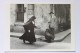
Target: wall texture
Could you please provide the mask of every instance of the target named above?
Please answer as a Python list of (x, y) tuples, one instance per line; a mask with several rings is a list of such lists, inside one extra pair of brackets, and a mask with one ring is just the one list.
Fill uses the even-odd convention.
[[(50, 12), (50, 4), (34, 4), (34, 14), (36, 17), (35, 23), (36, 25), (39, 29), (35, 29), (36, 33), (41, 33), (39, 32), (44, 33), (46, 29), (47, 29), (49, 25), (48, 23), (49, 21), (50, 23), (51, 15), (49, 14)], [(16, 17), (17, 19), (16, 14), (16, 4), (11, 4), (10, 9), (12, 10), (10, 11), (11, 17), (10, 15), (11, 21), (10, 19), (11, 24), (9, 25), (14, 25), (15, 22), (16, 24)], [(24, 18), (24, 24), (28, 19), (29, 21), (29, 19), (31, 15), (28, 15), (28, 5), (26, 4), (24, 5), (25, 9)], [(52, 25), (56, 25), (54, 26), (57, 31), (58, 26), (57, 28), (58, 25), (57, 24), (57, 18), (53, 15), (52, 16), (52, 21), (51, 22), (53, 22)], [(19, 28), (20, 29), (23, 31), (23, 30), (22, 26), (18, 26), (14, 27), (15, 29), (15, 30)], [(56, 21), (53, 21), (54, 20), (54, 16), (56, 20)], [(19, 22), (18, 24), (20, 24)], [(18, 31), (20, 31), (19, 29)], [(54, 10), (54, 9), (53, 8), (53, 10)], [(54, 23), (55, 24), (53, 24), (53, 23)], [(16, 29), (16, 27), (17, 27), (17, 28)]]
[(10, 7), (10, 25), (14, 25), (14, 24), (16, 20), (16, 4), (11, 4)]
[(37, 26), (41, 28), (41, 30), (45, 30), (48, 26), (48, 22), (50, 21), (50, 14), (49, 16), (50, 10), (50, 5), (46, 4), (47, 5), (43, 4), (41, 5), (40, 4), (36, 5), (35, 6), (35, 12), (34, 12), (36, 17), (38, 18), (35, 20)]

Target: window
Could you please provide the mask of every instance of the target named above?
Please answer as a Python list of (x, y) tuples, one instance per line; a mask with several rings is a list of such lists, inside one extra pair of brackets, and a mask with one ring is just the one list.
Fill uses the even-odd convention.
[(24, 4), (17, 4), (17, 22), (24, 22)]
[(28, 4), (28, 15), (30, 15), (34, 14), (34, 4)]

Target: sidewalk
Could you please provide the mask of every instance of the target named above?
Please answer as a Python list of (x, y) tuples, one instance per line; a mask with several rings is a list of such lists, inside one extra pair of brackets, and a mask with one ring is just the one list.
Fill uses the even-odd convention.
[[(56, 42), (59, 42), (63, 40), (71, 33), (71, 29), (68, 29), (68, 30), (55, 34), (55, 39), (52, 41)], [(23, 33), (18, 33), (10, 32), (10, 37), (14, 37), (19, 38), (21, 36), (22, 36)], [(44, 40), (45, 39), (44, 36), (40, 35), (35, 35), (37, 39)]]

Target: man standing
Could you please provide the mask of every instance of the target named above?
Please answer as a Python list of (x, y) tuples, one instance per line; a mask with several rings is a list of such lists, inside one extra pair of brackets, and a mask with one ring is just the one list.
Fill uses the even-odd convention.
[(45, 38), (47, 41), (48, 42), (52, 42), (50, 41), (54, 40), (55, 36), (55, 32), (56, 24), (56, 18), (53, 13), (51, 16), (50, 22), (48, 22), (49, 26), (47, 30), (46, 28), (45, 34)]

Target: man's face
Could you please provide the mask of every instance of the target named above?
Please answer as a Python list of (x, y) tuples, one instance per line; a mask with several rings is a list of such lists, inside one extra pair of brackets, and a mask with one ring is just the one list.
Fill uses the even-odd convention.
[(50, 21), (48, 24), (51, 25)]

